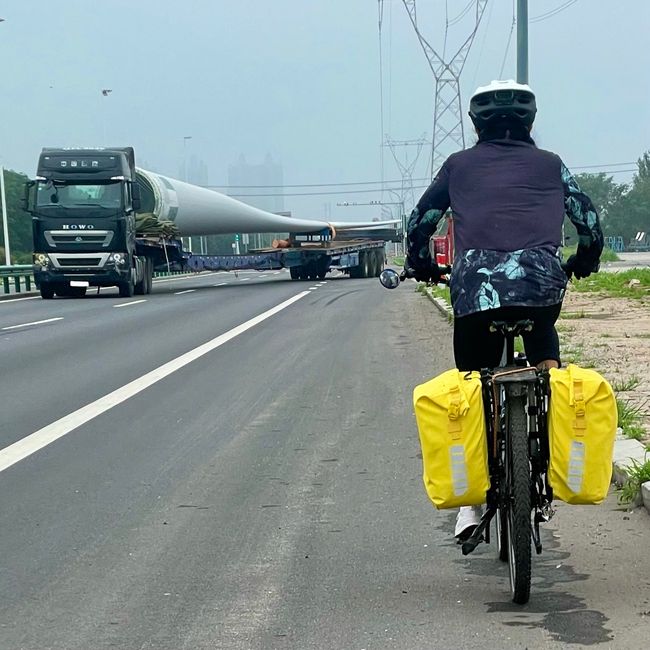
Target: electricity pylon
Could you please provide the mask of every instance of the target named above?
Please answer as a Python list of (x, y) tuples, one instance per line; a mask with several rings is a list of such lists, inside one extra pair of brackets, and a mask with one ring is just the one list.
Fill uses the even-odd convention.
[(460, 77), (483, 15), (487, 0), (476, 0), (476, 9), (474, 26), (470, 34), (457, 51), (448, 61), (435, 50), (426, 39), (418, 27), (416, 9), (416, 0), (402, 0), (435, 78), (435, 94), (431, 162), (431, 176), (433, 177), (450, 152), (453, 144), (453, 150), (464, 149), (465, 143), (460, 88)]

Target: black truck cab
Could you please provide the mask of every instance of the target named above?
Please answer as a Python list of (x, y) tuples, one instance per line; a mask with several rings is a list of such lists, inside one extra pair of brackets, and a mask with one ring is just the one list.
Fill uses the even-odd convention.
[(118, 286), (121, 295), (131, 296), (143, 271), (143, 262), (135, 255), (135, 212), (139, 209), (140, 197), (136, 179), (134, 151), (131, 147), (100, 149), (43, 149), (39, 159), (36, 179), (26, 184), (25, 208), (32, 214), (34, 253), (34, 277), (43, 297), (50, 298), (54, 295), (83, 295), (89, 286)]

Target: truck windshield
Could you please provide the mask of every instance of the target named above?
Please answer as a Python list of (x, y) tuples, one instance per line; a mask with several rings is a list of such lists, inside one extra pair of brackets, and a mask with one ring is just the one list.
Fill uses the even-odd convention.
[(89, 184), (74, 184), (54, 182), (38, 183), (36, 203), (38, 207), (47, 207), (47, 206), (68, 208), (87, 207), (97, 207), (113, 209), (121, 208), (122, 202), (122, 187), (120, 182), (93, 185)]

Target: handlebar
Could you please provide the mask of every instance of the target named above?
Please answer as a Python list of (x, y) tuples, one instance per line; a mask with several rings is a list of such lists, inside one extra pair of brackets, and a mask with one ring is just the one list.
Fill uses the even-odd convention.
[[(379, 279), (383, 287), (390, 289), (397, 288), (401, 282), (412, 277), (412, 276), (408, 274), (407, 269), (403, 269), (399, 275), (394, 269), (385, 269), (380, 275)], [(438, 283), (449, 285), (449, 275), (451, 272), (452, 267), (448, 265), (439, 265), (438, 268), (442, 275), (438, 281)]]

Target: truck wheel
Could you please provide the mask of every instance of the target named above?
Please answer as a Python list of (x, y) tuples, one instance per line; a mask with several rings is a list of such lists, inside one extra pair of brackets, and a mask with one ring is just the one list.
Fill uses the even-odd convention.
[(53, 287), (50, 283), (46, 283), (40, 282), (40, 294), (42, 299), (46, 299), (48, 300), (53, 299), (55, 291)]
[(135, 287), (133, 282), (134, 281), (130, 280), (125, 282), (121, 282), (118, 286), (119, 293), (119, 297), (126, 298), (133, 296)]
[(302, 267), (300, 266), (292, 266), (289, 268), (290, 274), (290, 276), (292, 280), (300, 280), (301, 278), (301, 271)]
[(149, 295), (152, 291), (153, 285), (153, 261), (151, 258), (147, 258), (146, 271), (146, 288), (145, 293)]

